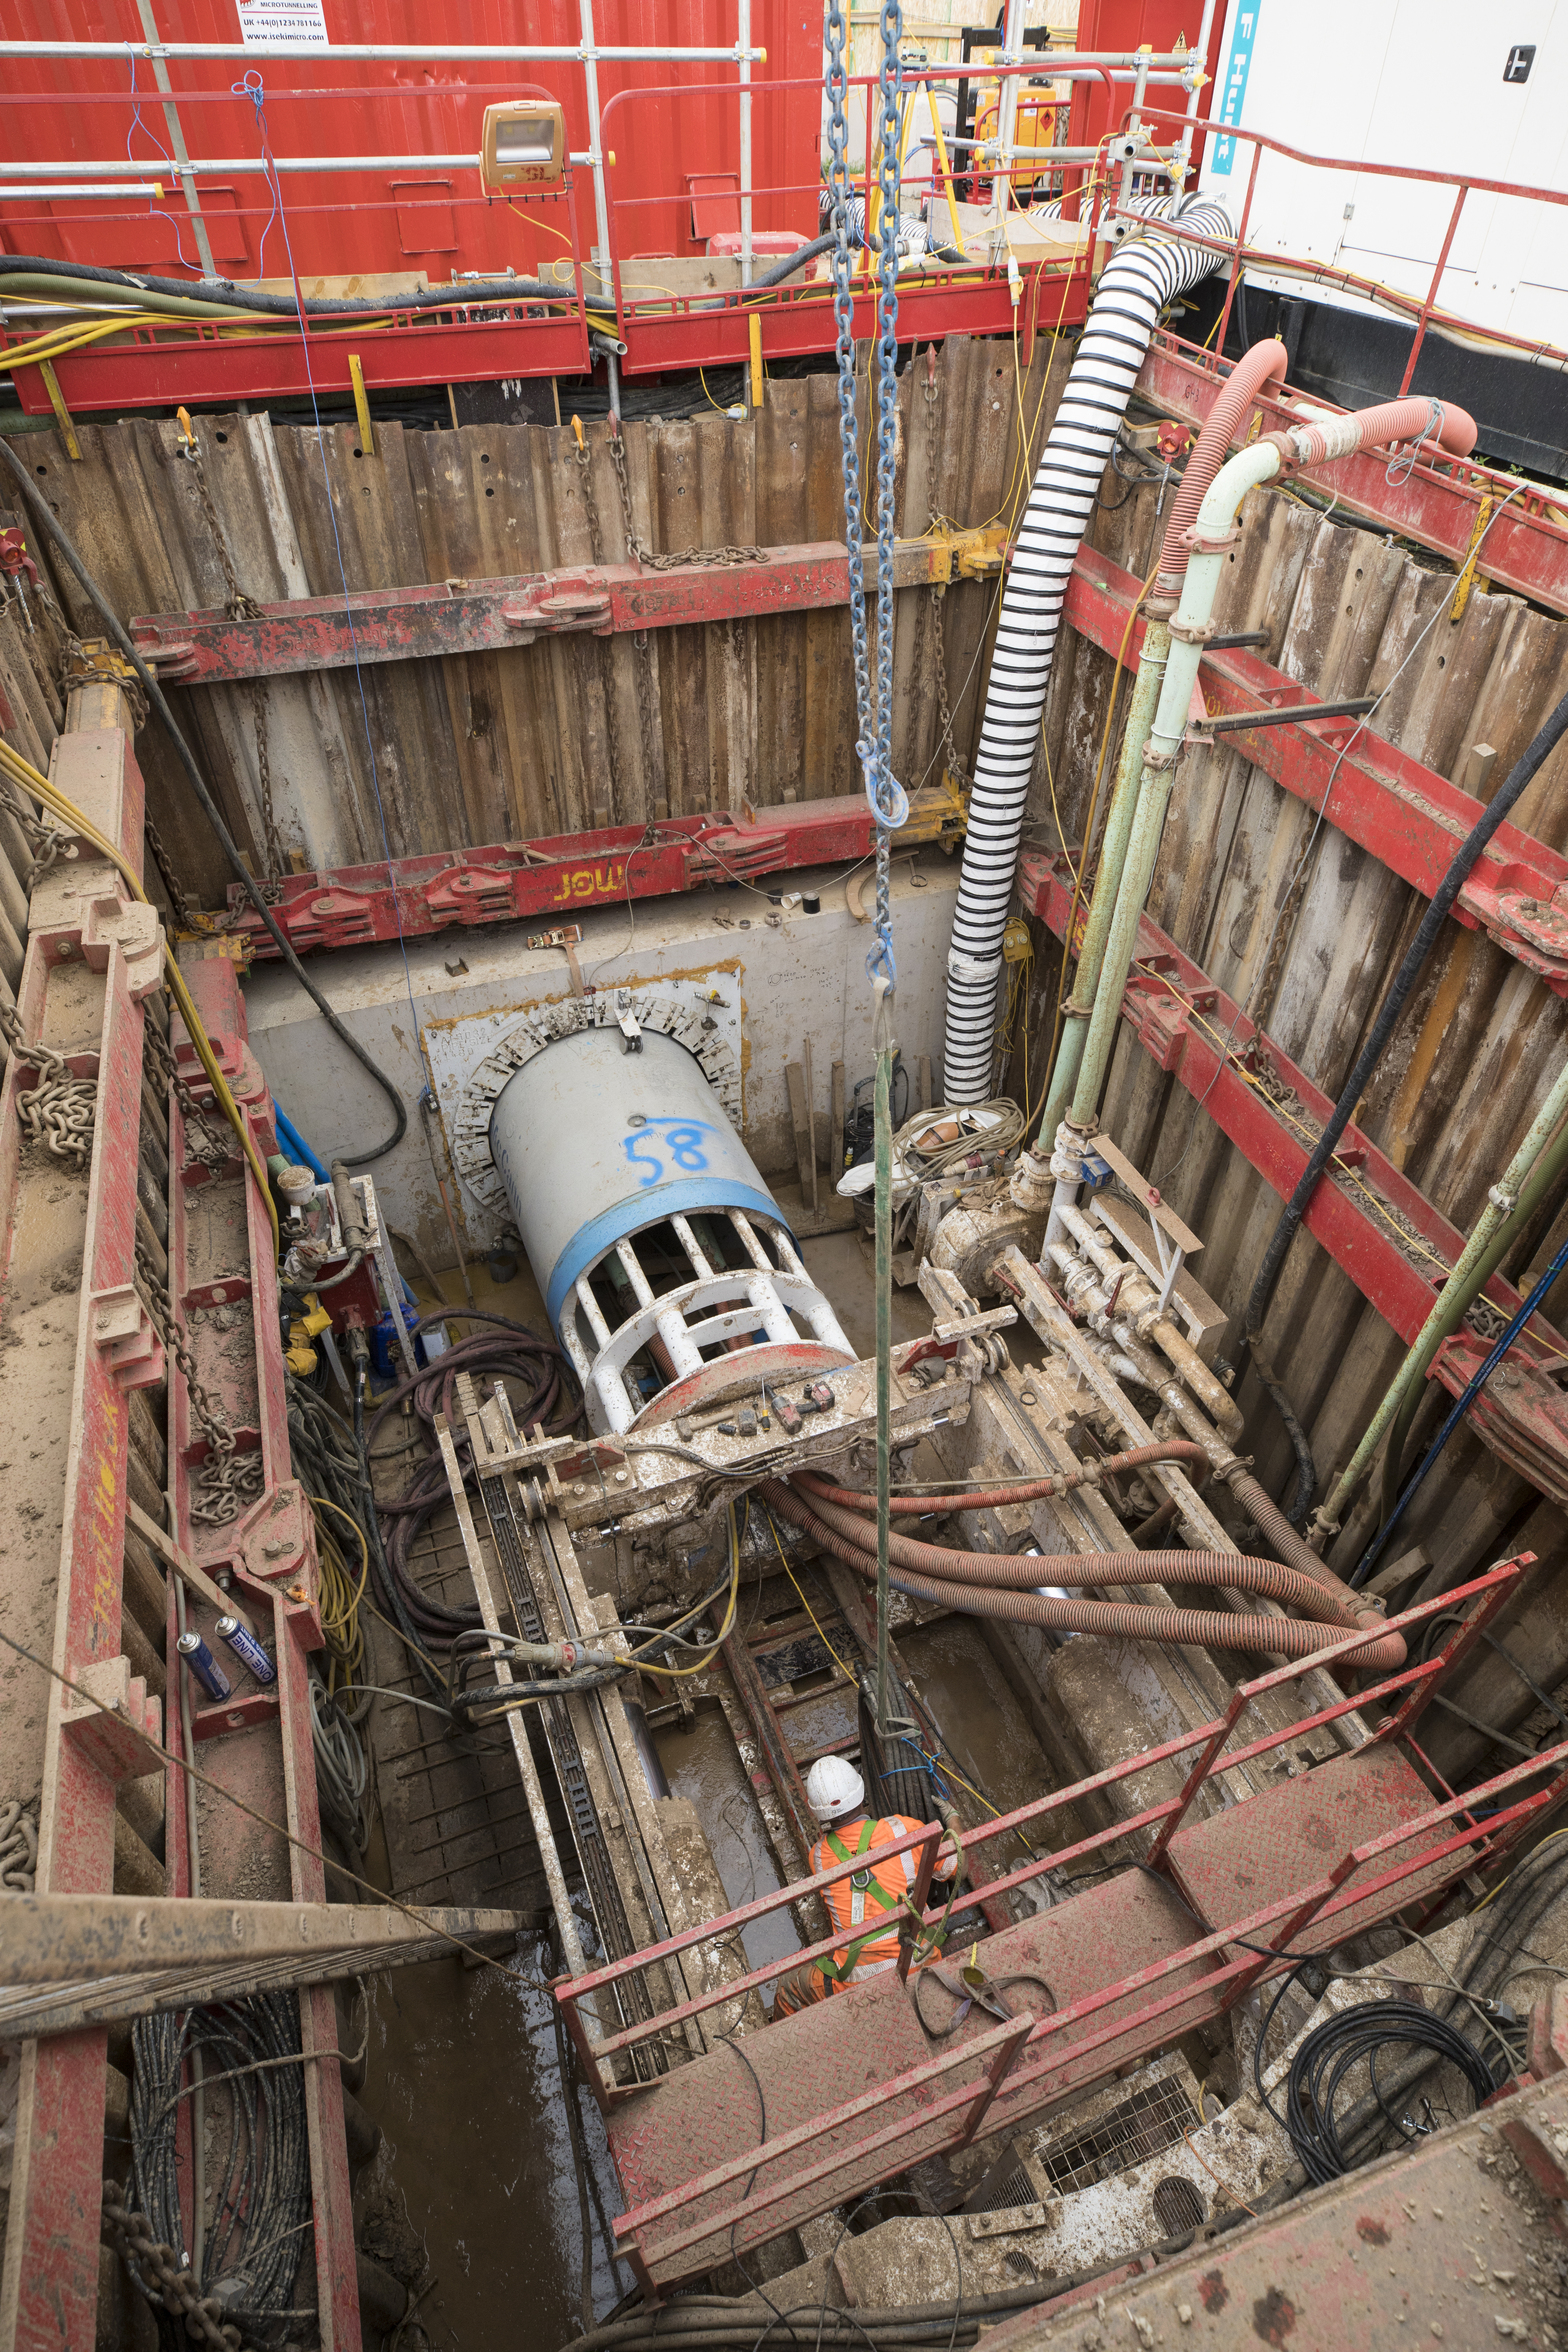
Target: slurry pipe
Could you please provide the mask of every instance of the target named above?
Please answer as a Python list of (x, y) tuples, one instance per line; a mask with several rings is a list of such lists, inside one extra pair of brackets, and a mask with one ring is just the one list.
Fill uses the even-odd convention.
[[(1059, 1496), (1087, 1485), (1100, 1485), (1104, 1479), (1161, 1463), (1177, 1463), (1198, 1466), (1205, 1477), (1210, 1467), (1205, 1448), (1191, 1440), (1166, 1439), (1080, 1465), (1079, 1468), (998, 1487), (890, 1497), (889, 1507), (892, 1513), (930, 1517), (947, 1512), (975, 1510)], [(794, 1474), (808, 1493), (849, 1509), (875, 1513), (876, 1495), (837, 1486), (810, 1473)]]
[(1474, 445), (1477, 428), (1464, 411), (1415, 398), (1376, 405), (1346, 416), (1315, 415), (1247, 447), (1226, 462), (1202, 497), (1194, 528), (1185, 535), (1191, 549), (1177, 611), (1170, 625), (1171, 646), (1142, 768), (1132, 826), (1071, 1109), (1058, 1129), (1051, 1166), (1057, 1181), (1047, 1240), (1059, 1237), (1062, 1207), (1076, 1200), (1082, 1179), (1082, 1157), (1094, 1132), (1142, 915), (1153, 873), (1189, 709), (1224, 566), (1237, 538), (1236, 517), (1248, 489), (1275, 478), (1286, 466), (1317, 465), (1377, 444), (1433, 437), (1450, 454), (1466, 455)]
[[(1121, 245), (1105, 268), (1030, 491), (1002, 601), (973, 781), (960, 887), (949, 954), (942, 1091), (951, 1104), (978, 1103), (990, 1097), (1002, 932), (1008, 916), (1028, 788), (1065, 595), (1112, 446), (1162, 310), (1218, 265), (1218, 252), (1194, 241), (1163, 238), (1153, 224)], [(1187, 197), (1161, 208), (1200, 236), (1232, 239), (1229, 219), (1221, 206)]]
[[(1118, 1554), (989, 1556), (952, 1553), (892, 1538), (890, 1579), (900, 1590), (955, 1612), (1037, 1624), (1054, 1632), (1157, 1641), (1212, 1648), (1238, 1649), (1296, 1659), (1310, 1656), (1361, 1622), (1378, 1627), (1375, 1611), (1348, 1623), (1342, 1607), (1325, 1618), (1323, 1589), (1276, 1564), (1227, 1554), (1148, 1551)], [(1316, 1601), (1320, 1613), (1307, 1622), (1286, 1617), (1057, 1596), (1033, 1588), (1035, 1577), (1142, 1584), (1166, 1578), (1181, 1583), (1220, 1582), (1237, 1588), (1244, 1575), (1260, 1580), (1247, 1589), (1263, 1590), (1263, 1579), (1289, 1579), (1304, 1607)], [(770, 1505), (835, 1556), (870, 1580), (876, 1576), (875, 1557), (851, 1534), (841, 1533), (827, 1518), (854, 1522), (854, 1517), (820, 1505), (814, 1509), (782, 1482), (767, 1481), (761, 1489)], [(1376, 1630), (1343, 1662), (1360, 1668), (1395, 1670), (1405, 1659), (1403, 1637)], [(1031, 1587), (950, 1580), (982, 1567), (992, 1572), (1016, 1570)], [(947, 1573), (941, 1579), (920, 1573), (903, 1561), (905, 1551), (927, 1554)]]
[[(1142, 750), (1161, 692), (1170, 643), (1168, 616), (1181, 589), (1187, 556), (1186, 535), (1195, 522), (1201, 501), (1262, 388), (1284, 377), (1289, 356), (1282, 341), (1273, 339), (1253, 345), (1235, 365), (1205, 423), (1187, 461), (1167, 525), (1149, 605), (1149, 616), (1133, 683), (1083, 939), (1038, 1133), (1045, 1157), (1072, 1096), (1079, 1067), (1131, 829), (1142, 772)], [(1040, 1187), (1046, 1171), (1037, 1164), (1020, 1181)], [(1013, 1194), (1018, 1206), (1037, 1206), (1043, 1194), (1036, 1188), (1026, 1200)]]
[(1367, 1427), (1353, 1455), (1313, 1519), (1313, 1536), (1324, 1539), (1337, 1530), (1342, 1512), (1396, 1416), (1398, 1450), (1402, 1454), (1418, 1401), (1420, 1382), (1444, 1339), (1454, 1329), (1488, 1274), (1481, 1269), (1502, 1229), (1510, 1223), (1533, 1170), (1568, 1111), (1568, 1066), (1566, 1063), (1501, 1179), (1489, 1190), (1486, 1204), (1440, 1294)]

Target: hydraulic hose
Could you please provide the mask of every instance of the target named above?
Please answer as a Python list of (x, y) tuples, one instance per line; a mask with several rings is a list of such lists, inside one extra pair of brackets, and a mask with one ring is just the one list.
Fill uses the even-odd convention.
[(301, 306), (306, 316), (384, 314), (396, 309), (452, 310), (465, 308), (482, 299), (574, 299), (574, 289), (539, 280), (503, 278), (475, 281), (472, 291), (450, 287), (415, 289), (393, 297), (307, 297), (298, 305), (293, 295), (276, 294), (250, 285), (222, 278), (180, 281), (38, 257), (0, 255), (0, 278), (34, 273), (66, 281), (125, 291), (142, 306), (149, 294), (205, 306), (197, 315), (211, 316), (219, 304), (227, 310), (298, 319)]
[[(967, 1489), (942, 1495), (897, 1495), (889, 1500), (892, 1513), (926, 1517), (944, 1512), (974, 1510), (1060, 1496), (1086, 1484), (1096, 1485), (1107, 1478), (1163, 1462), (1193, 1465), (1206, 1475), (1209, 1465), (1206, 1450), (1194, 1441), (1171, 1439), (1128, 1450), (1066, 1472), (993, 1489)], [(871, 1494), (835, 1486), (808, 1472), (795, 1473), (795, 1481), (814, 1496), (848, 1509), (874, 1514), (877, 1499)]]
[[(1163, 237), (1154, 225), (1123, 243), (1105, 267), (1023, 516), (1001, 605), (972, 793), (960, 887), (949, 952), (943, 1087), (951, 1103), (976, 1103), (993, 1093), (992, 1066), (1002, 933), (1008, 914), (1026, 799), (1065, 595), (1114, 441), (1159, 316), (1165, 306), (1217, 266), (1217, 256), (1201, 245)], [(1161, 210), (1200, 234), (1227, 238), (1233, 233), (1223, 207), (1191, 197), (1163, 204)]]
[(15, 475), (31, 513), (75, 575), (122, 655), (132, 663), (153, 707), (156, 709), (204, 812), (232, 868), (287, 964), (333, 1033), (364, 1069), (392, 1104), (395, 1122), (392, 1134), (372, 1150), (347, 1152), (342, 1156), (353, 1165), (367, 1166), (385, 1157), (401, 1140), (407, 1129), (407, 1111), (399, 1089), (356, 1039), (312, 981), (246, 865), (168, 703), (156, 675), (142, 656), (65, 530), (5, 437), (0, 435), (0, 455)]
[[(1460, 890), (1481, 855), (1548, 757), (1568, 732), (1568, 696), (1563, 696), (1521, 755), (1505, 782), (1481, 813), (1443, 877), (1379, 1010), (1378, 1014), (1268, 1244), (1246, 1308), (1245, 1339), (1258, 1359), (1258, 1343), (1288, 1251), (1348, 1122), (1365, 1093), (1405, 1003)], [(1366, 426), (1387, 414), (1420, 410), (1424, 404), (1405, 402), (1358, 415), (1353, 421)], [(1289, 1517), (1299, 1521), (1310, 1501), (1310, 1491), (1300, 1493), (1300, 1479)], [(1315, 424), (1310, 429), (1314, 440), (1323, 437), (1326, 427)], [(1279, 1386), (1268, 1374), (1264, 1381), (1273, 1395)], [(1325, 454), (1343, 454), (1336, 446)]]
[[(1092, 1554), (1000, 1554), (967, 1552), (894, 1535), (889, 1537), (889, 1560), (911, 1572), (994, 1590), (1033, 1590), (1043, 1584), (1096, 1584), (1169, 1582), (1214, 1585), (1249, 1591), (1300, 1609), (1319, 1622), (1347, 1633), (1364, 1621), (1318, 1580), (1277, 1562), (1240, 1555), (1176, 1549)], [(816, 1499), (789, 1516), (819, 1539), (829, 1531), (874, 1559), (875, 1529), (854, 1513)]]

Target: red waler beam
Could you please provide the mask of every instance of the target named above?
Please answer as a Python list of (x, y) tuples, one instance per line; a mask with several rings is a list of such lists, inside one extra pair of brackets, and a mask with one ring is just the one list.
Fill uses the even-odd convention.
[[(848, 557), (843, 543), (829, 541), (773, 548), (747, 562), (693, 562), (666, 570), (630, 564), (578, 567), (477, 582), (457, 579), (436, 584), (263, 605), (258, 619), (233, 620), (223, 608), (139, 617), (131, 624), (137, 648), (165, 679), (206, 683), (406, 659), (479, 653), (528, 645), (541, 635), (586, 632), (605, 635), (845, 605), (848, 601)], [(1004, 536), (967, 532), (898, 542), (893, 578), (898, 587), (939, 584), (1000, 566)], [(864, 558), (868, 592), (877, 584), (876, 550), (868, 547)]]
[[(750, 827), (700, 814), (553, 838), (542, 845), (509, 844), (451, 856), (440, 854), (393, 861), (334, 870), (283, 877), (271, 911), (298, 951), (372, 942), (427, 937), (447, 927), (534, 918), (556, 927), (590, 907), (685, 891), (731, 880), (752, 882), (764, 874), (855, 861), (869, 854), (872, 826), (864, 796), (845, 796), (769, 809), (764, 821)], [(911, 824), (899, 838), (905, 844), (958, 832), (957, 803), (943, 793), (917, 795)], [(244, 938), (258, 960), (278, 953), (239, 885), (233, 885), (225, 930)]]
[[(1464, 567), (1481, 530), (1487, 532), (1477, 569), (1487, 579), (1559, 612), (1568, 612), (1568, 525), (1563, 508), (1537, 487), (1468, 462), (1420, 460), (1405, 480), (1389, 483), (1387, 457), (1373, 450), (1359, 452), (1320, 467), (1303, 467), (1297, 478), (1335, 498), (1340, 510), (1415, 541)], [(1205, 421), (1229, 372), (1215, 358), (1173, 335), (1156, 332), (1137, 383), (1142, 398), (1197, 427)], [(1331, 404), (1294, 393), (1288, 401), (1263, 396), (1255, 403), (1263, 433), (1281, 429), (1300, 420), (1299, 400), (1332, 413)]]
[[(1211, 716), (1299, 705), (1303, 721), (1227, 733), (1224, 741), (1424, 895), (1433, 897), (1456, 852), (1481, 814), (1482, 803), (1351, 718), (1310, 721), (1316, 696), (1245, 648), (1205, 655), (1201, 688)], [(1568, 859), (1506, 822), (1479, 857), (1456, 900), (1454, 919), (1469, 928), (1482, 928), (1512, 957), (1542, 977), (1556, 994), (1568, 994)], [(1084, 549), (1069, 581), (1064, 615), (1080, 635), (1112, 653), (1120, 645), (1141, 583), (1093, 550)], [(1135, 668), (1143, 641), (1141, 615), (1129, 640), (1128, 662)]]
[[(1275, 1108), (1264, 1087), (1294, 1093), (1319, 1127), (1331, 1116), (1332, 1101), (1146, 916), (1140, 919), (1136, 961), (1124, 995), (1123, 1013), (1160, 1067), (1175, 1076), (1282, 1199), (1289, 1197), (1306, 1165), (1312, 1140)], [(1352, 1123), (1305, 1213), (1305, 1225), (1403, 1340), (1414, 1340), (1464, 1244), (1464, 1237)], [(1060, 854), (1025, 852), (1019, 883), (1024, 907), (1059, 937), (1066, 935), (1072, 899), (1072, 868)], [(1537, 1316), (1520, 1350), (1542, 1361), (1563, 1351), (1564, 1342)], [(1485, 1296), (1510, 1319), (1522, 1302), (1514, 1287), (1496, 1276), (1486, 1286)], [(1411, 1227), (1432, 1256), (1416, 1261), (1405, 1236), (1376, 1205), (1380, 1198)], [(1441, 1358), (1436, 1371), (1457, 1393), (1464, 1376), (1452, 1380)]]

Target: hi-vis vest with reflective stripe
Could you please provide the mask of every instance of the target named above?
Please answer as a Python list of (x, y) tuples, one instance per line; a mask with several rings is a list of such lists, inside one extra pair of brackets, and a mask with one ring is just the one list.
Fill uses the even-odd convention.
[[(897, 1964), (900, 1918), (904, 1916), (903, 1897), (914, 1882), (919, 1862), (918, 1850), (911, 1849), (868, 1865), (822, 1890), (834, 1928), (843, 1931), (866, 1928), (844, 1948), (836, 1948), (831, 1962), (816, 1963), (822, 1973), (843, 1983), (880, 1972)], [(838, 1863), (866, 1854), (921, 1825), (911, 1819), (897, 1816), (859, 1822), (853, 1844), (847, 1844), (836, 1832), (831, 1832), (812, 1849), (808, 1865), (813, 1875)]]

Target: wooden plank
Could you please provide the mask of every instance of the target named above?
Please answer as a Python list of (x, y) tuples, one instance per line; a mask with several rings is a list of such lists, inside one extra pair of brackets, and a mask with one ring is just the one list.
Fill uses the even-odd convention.
[(467, 1907), (412, 1914), (395, 1907), (185, 1897), (153, 1898), (110, 1895), (35, 1894), (9, 1897), (5, 1906), (5, 1974), (8, 1986), (48, 1986), (97, 1975), (142, 1973), (250, 1960), (347, 1954), (352, 1967), (363, 1968), (366, 1950), (469, 1939), (475, 1934), (515, 1934), (529, 1923), (519, 1914)]
[(816, 1207), (815, 1159), (813, 1151), (805, 1073), (801, 1064), (792, 1062), (786, 1066), (786, 1078), (803, 1207), (809, 1206), (814, 1214)]
[(202, 1568), (132, 1499), (127, 1498), (127, 1517), (145, 1539), (191, 1590), (217, 1610), (220, 1615), (233, 1615), (254, 1634), (254, 1624), (242, 1605), (232, 1594), (226, 1593)]
[[(1229, 1317), (1183, 1265), (1173, 1287), (1172, 1299), (1193, 1343), (1205, 1362), (1211, 1364), (1228, 1328)], [(1091, 1197), (1091, 1212), (1157, 1288), (1163, 1286), (1163, 1278), (1150, 1226), (1142, 1217), (1124, 1204), (1101, 1194)]]

